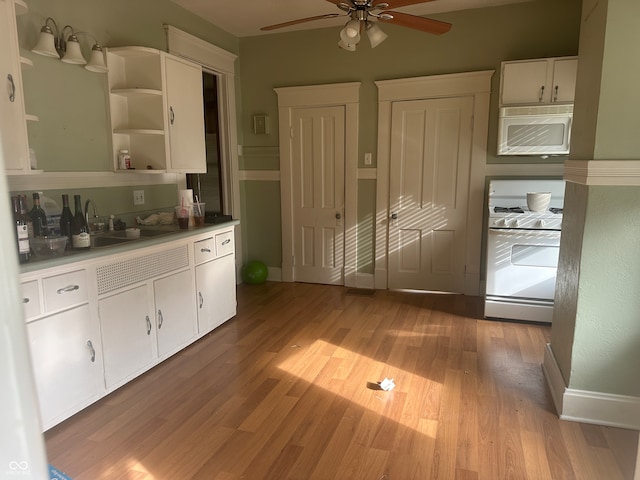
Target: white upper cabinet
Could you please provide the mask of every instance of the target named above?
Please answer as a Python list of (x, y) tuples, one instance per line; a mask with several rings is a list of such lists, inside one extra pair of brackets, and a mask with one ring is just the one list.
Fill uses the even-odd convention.
[(0, 50), (0, 81), (2, 85), (0, 92), (0, 155), (4, 163), (5, 173), (10, 174), (28, 174), (33, 173), (30, 165), (28, 140), (22, 81), (21, 68), (32, 66), (29, 61), (20, 57), (17, 33), (16, 14), (26, 13), (26, 4), (22, 2), (15, 3), (14, 0), (0, 0), (0, 42), (2, 46)]
[(506, 62), (502, 62), (501, 89), (500, 102), (501, 106), (509, 105), (562, 104), (568, 104), (573, 103), (574, 99), (578, 57), (559, 57), (552, 58)]
[(112, 155), (114, 170), (118, 170), (118, 152), (123, 149), (129, 150), (131, 166), (136, 172), (161, 173), (167, 172), (180, 173), (206, 173), (202, 79), (201, 66), (158, 50), (144, 47), (121, 47), (107, 49), (110, 116), (112, 132)]
[(206, 159), (204, 125), (203, 84), (201, 67), (192, 63), (166, 54), (165, 61), (166, 83), (170, 153), (168, 160), (168, 170), (181, 173), (206, 173)]

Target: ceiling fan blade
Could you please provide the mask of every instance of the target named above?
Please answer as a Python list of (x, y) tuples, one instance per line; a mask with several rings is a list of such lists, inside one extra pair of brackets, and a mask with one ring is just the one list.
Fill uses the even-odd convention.
[(392, 19), (379, 18), (380, 22), (388, 23), (400, 26), (416, 29), (428, 33), (439, 35), (447, 32), (451, 29), (452, 24), (427, 18), (417, 16), (398, 12), (385, 10), (385, 13), (393, 15)]
[(323, 19), (332, 18), (337, 17), (342, 15), (338, 13), (330, 13), (332, 14), (327, 14), (310, 17), (299, 19), (273, 25), (267, 26), (260, 28), (261, 31), (268, 31), (280, 28), (282, 28), (302, 23)]
[[(378, 4), (385, 3), (389, 5), (387, 8), (397, 8), (407, 6), (434, 1), (435, 0), (374, 0), (372, 3), (372, 7), (374, 7)], [(327, 0), (330, 1), (332, 0)]]

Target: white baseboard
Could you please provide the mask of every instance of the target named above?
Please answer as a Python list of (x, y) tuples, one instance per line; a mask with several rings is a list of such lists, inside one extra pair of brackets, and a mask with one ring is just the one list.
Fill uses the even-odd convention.
[(580, 390), (567, 387), (552, 350), (551, 345), (547, 344), (545, 350), (543, 368), (544, 375), (547, 381), (559, 418), (566, 420), (636, 430), (640, 430), (640, 401), (639, 397)]

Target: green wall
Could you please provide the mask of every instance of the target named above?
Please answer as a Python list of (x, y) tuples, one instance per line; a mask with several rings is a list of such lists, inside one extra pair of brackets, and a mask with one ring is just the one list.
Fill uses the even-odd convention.
[[(377, 155), (377, 90), (374, 81), (480, 70), (496, 70), (492, 83), (492, 92), (499, 92), (500, 62), (507, 60), (576, 55), (578, 48), (581, 0), (538, 0), (514, 5), (441, 14), (433, 17), (453, 23), (452, 31), (442, 36), (433, 36), (411, 29), (387, 25), (381, 27), (389, 37), (375, 49), (371, 49), (364, 35), (355, 52), (348, 52), (337, 47), (340, 27), (320, 28), (309, 31), (282, 33), (240, 39), (240, 82), (242, 94), (242, 107), (239, 113), (245, 151), (265, 147), (277, 148), (279, 142), (277, 98), (273, 88), (280, 87), (361, 81), (360, 93), (358, 163), (364, 169), (364, 152), (372, 152), (375, 167)], [(358, 186), (358, 247), (357, 270), (362, 273), (372, 273), (374, 268), (373, 247), (373, 220), (375, 216), (375, 181), (359, 181)], [(521, 163), (564, 162), (564, 157), (544, 159), (533, 157), (496, 157), (498, 102), (497, 93), (491, 99), (487, 162), (492, 163)], [(254, 114), (267, 114), (272, 122), (269, 135), (256, 135), (251, 132)], [(265, 157), (263, 161), (252, 157), (251, 161), (241, 161), (241, 168), (249, 170), (278, 169), (278, 164)], [(251, 220), (243, 219), (243, 233), (250, 238), (261, 236), (261, 230)], [(243, 198), (247, 211), (252, 210), (251, 198)], [(281, 234), (279, 226), (272, 229), (275, 235)], [(276, 258), (275, 251), (269, 257)]]
[[(23, 72), (26, 112), (40, 116), (40, 121), (29, 125), (31, 145), (38, 159), (38, 167), (50, 171), (90, 171), (111, 170), (112, 166), (109, 151), (109, 130), (106, 75), (89, 72), (80, 66), (68, 65), (57, 60), (30, 53), (31, 49), (37, 41), (40, 29), (47, 17), (53, 17), (59, 27), (69, 24), (76, 30), (88, 32), (102, 44), (109, 47), (138, 45), (166, 50), (167, 46), (164, 24), (172, 25), (237, 54), (239, 49), (238, 40), (232, 36), (167, 0), (28, 0), (29, 11), (26, 15), (18, 17), (19, 40), (23, 55), (33, 61), (35, 67)], [(83, 35), (79, 37), (86, 58), (93, 43), (90, 38)]]

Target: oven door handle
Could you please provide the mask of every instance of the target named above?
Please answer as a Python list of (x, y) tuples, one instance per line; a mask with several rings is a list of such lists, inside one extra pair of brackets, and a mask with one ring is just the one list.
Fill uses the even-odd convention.
[(560, 238), (561, 234), (561, 230), (543, 230), (527, 229), (507, 228), (509, 229), (501, 228), (489, 228), (489, 233), (492, 234), (515, 235), (519, 235), (534, 236), (538, 238)]

